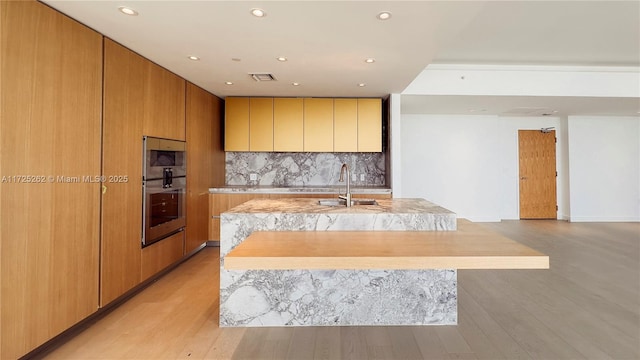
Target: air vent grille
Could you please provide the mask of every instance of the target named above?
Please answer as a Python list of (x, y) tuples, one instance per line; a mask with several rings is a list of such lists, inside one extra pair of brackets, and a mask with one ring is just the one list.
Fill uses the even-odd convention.
[(263, 73), (253, 73), (249, 75), (254, 79), (254, 80), (259, 82), (266, 81), (276, 81), (276, 79), (273, 74)]

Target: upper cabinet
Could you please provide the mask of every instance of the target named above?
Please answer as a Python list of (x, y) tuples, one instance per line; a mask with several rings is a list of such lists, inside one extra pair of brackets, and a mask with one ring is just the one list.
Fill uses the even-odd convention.
[(381, 99), (357, 99), (357, 137), (358, 141), (357, 150), (359, 152), (382, 152), (382, 120), (381, 116), (382, 110)]
[(321, 98), (304, 98), (304, 143), (303, 147), (305, 152), (333, 152), (333, 99)]
[(144, 135), (179, 140), (185, 140), (185, 80), (165, 69), (145, 59), (144, 86), (144, 112), (143, 127)]
[(228, 97), (225, 102), (225, 151), (325, 152), (382, 152), (382, 116), (381, 99), (331, 98), (268, 98)]
[(301, 152), (304, 150), (303, 145), (304, 128), (303, 124), (304, 118), (304, 106), (302, 98), (273, 98), (274, 109), (273, 116), (273, 129), (274, 151), (279, 152)]
[(262, 152), (269, 151), (273, 151), (274, 147), (273, 136), (273, 98), (250, 98), (249, 125), (249, 151), (258, 151)]
[(358, 122), (358, 99), (334, 99), (334, 124), (333, 128), (334, 146), (334, 151), (339, 152), (354, 152), (358, 151)]
[(235, 97), (227, 97), (225, 101), (225, 143), (224, 145), (225, 151), (249, 151), (249, 123), (250, 103), (249, 98)]

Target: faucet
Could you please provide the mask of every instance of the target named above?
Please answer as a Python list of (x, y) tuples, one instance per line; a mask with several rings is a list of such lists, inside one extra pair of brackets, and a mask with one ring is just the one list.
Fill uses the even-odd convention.
[(343, 175), (346, 170), (346, 192), (344, 196), (340, 195), (339, 197), (340, 199), (344, 199), (346, 201), (346, 205), (347, 207), (351, 207), (351, 202), (350, 181), (350, 176), (349, 169), (346, 163), (341, 166), (339, 181), (341, 182), (345, 180), (344, 179)]

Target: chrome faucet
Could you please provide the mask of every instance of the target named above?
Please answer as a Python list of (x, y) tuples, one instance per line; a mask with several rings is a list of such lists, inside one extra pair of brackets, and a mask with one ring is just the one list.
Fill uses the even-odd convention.
[(344, 199), (346, 201), (346, 205), (347, 207), (351, 207), (351, 201), (350, 182), (350, 178), (349, 169), (346, 163), (341, 166), (339, 181), (341, 182), (344, 181), (344, 173), (346, 170), (346, 192), (344, 196), (340, 195), (339, 197), (340, 199)]

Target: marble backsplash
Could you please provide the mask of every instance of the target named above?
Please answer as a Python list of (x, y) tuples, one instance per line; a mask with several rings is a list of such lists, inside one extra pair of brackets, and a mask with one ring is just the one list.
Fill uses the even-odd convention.
[[(294, 186), (315, 186), (340, 185), (338, 181), (341, 167), (344, 162), (348, 165), (352, 176), (351, 181), (352, 186), (375, 186), (386, 185), (385, 162), (385, 153), (282, 153), (260, 152), (226, 152), (226, 185)], [(251, 180), (251, 174), (255, 174), (257, 180)], [(360, 179), (364, 173), (364, 180)]]

